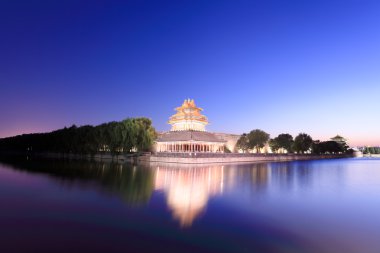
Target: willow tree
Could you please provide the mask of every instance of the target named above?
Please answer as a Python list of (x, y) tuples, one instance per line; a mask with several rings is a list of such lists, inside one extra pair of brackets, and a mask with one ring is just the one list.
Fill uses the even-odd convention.
[(136, 143), (136, 147), (138, 151), (149, 151), (151, 148), (156, 137), (156, 132), (152, 125), (152, 123), (150, 119), (146, 118), (135, 118), (134, 121), (135, 126), (137, 135), (136, 136), (137, 141)]
[(100, 151), (109, 149), (113, 155), (122, 152), (129, 152), (135, 149), (139, 151), (146, 151), (150, 150), (156, 137), (155, 129), (153, 128), (151, 120), (146, 118), (132, 118), (117, 122), (115, 121), (99, 125), (94, 127), (89, 125), (78, 127), (74, 125), (72, 127), (60, 129), (49, 133), (33, 134), (28, 134), (0, 139), (0, 150), (9, 151), (29, 152), (33, 149), (33, 152), (57, 152), (66, 153), (89, 154), (93, 154)]

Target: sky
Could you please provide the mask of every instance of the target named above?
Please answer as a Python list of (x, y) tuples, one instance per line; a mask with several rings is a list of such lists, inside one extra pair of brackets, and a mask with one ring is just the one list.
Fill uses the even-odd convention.
[(289, 133), (294, 136), (301, 132), (309, 133), (314, 139), (327, 140), (337, 134), (346, 137), (351, 145), (380, 145), (380, 119), (379, 115), (380, 83), (380, 1), (359, 0), (279, 1), (272, 0), (230, 1), (216, 0), (146, 1), (142, 0), (126, 1), (33, 1), (1, 0), (0, 8), (0, 138), (26, 133), (50, 131), (74, 124), (78, 126), (89, 124), (93, 125), (140, 116), (151, 118), (157, 131), (169, 131), (168, 119), (184, 99), (191, 98), (203, 109), (210, 122), (207, 131), (241, 134), (256, 129), (262, 129), (274, 137), (281, 133)]

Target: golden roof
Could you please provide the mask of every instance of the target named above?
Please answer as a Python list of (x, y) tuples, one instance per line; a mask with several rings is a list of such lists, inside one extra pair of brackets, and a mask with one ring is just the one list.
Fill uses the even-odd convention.
[(171, 124), (182, 121), (196, 121), (201, 122), (206, 125), (207, 123), (208, 125), (208, 121), (207, 117), (201, 114), (202, 108), (196, 106), (194, 100), (186, 99), (185, 99), (183, 103), (180, 107), (174, 109), (178, 112), (172, 116), (170, 118), (168, 123)]

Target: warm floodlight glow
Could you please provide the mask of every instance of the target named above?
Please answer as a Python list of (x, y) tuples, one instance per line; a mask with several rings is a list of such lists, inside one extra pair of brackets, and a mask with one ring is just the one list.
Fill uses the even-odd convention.
[(178, 220), (182, 227), (186, 227), (191, 226), (196, 217), (198, 217), (204, 210), (210, 197), (223, 192), (224, 167), (218, 166), (207, 166), (197, 167), (189, 165), (184, 165), (186, 168), (171, 167), (167, 166), (162, 166), (156, 171), (155, 188), (163, 190), (166, 194), (167, 198), (167, 204), (172, 211), (173, 217), (174, 219)]
[(171, 116), (168, 123), (172, 125), (171, 131), (185, 131), (189, 130), (200, 131), (205, 131), (205, 127), (208, 123), (208, 118), (201, 114), (202, 108), (196, 106), (194, 100), (186, 99), (181, 106), (176, 108), (177, 113)]

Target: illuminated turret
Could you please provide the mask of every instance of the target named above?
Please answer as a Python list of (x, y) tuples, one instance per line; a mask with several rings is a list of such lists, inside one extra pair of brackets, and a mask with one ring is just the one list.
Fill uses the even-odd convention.
[(205, 131), (205, 127), (208, 123), (208, 118), (201, 114), (201, 112), (203, 109), (196, 106), (194, 100), (187, 99), (183, 102), (182, 106), (176, 108), (177, 113), (171, 116), (168, 123), (172, 125), (171, 131), (186, 131), (190, 130), (199, 131)]

